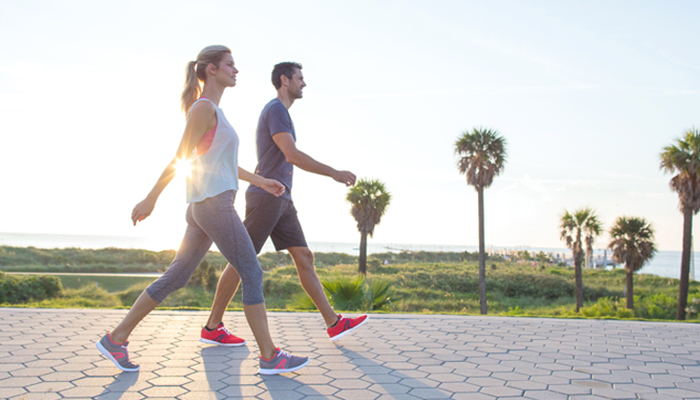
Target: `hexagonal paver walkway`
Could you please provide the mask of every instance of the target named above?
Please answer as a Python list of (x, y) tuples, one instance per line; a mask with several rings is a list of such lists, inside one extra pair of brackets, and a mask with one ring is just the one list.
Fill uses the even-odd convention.
[(208, 312), (155, 311), (132, 333), (130, 349), (133, 360), (143, 366), (138, 373), (122, 373), (98, 352), (93, 343), (126, 314), (125, 310), (69, 310), (0, 308), (0, 399), (134, 399), (149, 398), (206, 399), (247, 398), (288, 400), (301, 399), (541, 399), (700, 399), (700, 328), (698, 324), (497, 317), (374, 314), (364, 327), (333, 344), (328, 340), (320, 316), (314, 313), (269, 313), (274, 342), (287, 351), (312, 357), (310, 365), (296, 373), (274, 376), (257, 376), (257, 349), (242, 312), (229, 312), (226, 317), (227, 328), (250, 340), (246, 347), (226, 348), (204, 345), (197, 340)]

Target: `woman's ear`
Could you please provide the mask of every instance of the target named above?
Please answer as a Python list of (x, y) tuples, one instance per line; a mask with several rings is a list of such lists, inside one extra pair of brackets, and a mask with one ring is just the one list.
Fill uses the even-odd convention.
[(209, 63), (206, 68), (208, 74), (211, 75), (215, 73), (217, 69), (217, 67), (215, 64), (211, 63)]

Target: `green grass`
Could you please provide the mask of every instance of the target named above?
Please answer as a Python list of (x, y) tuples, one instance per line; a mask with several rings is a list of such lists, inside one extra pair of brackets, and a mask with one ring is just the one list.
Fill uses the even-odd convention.
[[(675, 317), (679, 280), (647, 275), (635, 275), (635, 310), (626, 310), (623, 295), (625, 284), (625, 270), (583, 270), (585, 304), (581, 313), (574, 313), (574, 283), (573, 268), (548, 265), (519, 264), (490, 257), (487, 266), (487, 294), (489, 315), (500, 315), (584, 318), (625, 318), (671, 320)], [(373, 256), (368, 264), (367, 284), (360, 290), (379, 290), (381, 282), (391, 282), (387, 301), (380, 299), (377, 311), (400, 313), (440, 313), (470, 315), (479, 315), (478, 269), (474, 253), (419, 253), (395, 254), (390, 265), (383, 265)], [(62, 275), (63, 292), (58, 296), (47, 300), (26, 302), (18, 305), (42, 307), (80, 307), (129, 308), (154, 277), (138, 277)], [(267, 309), (272, 310), (313, 310), (314, 306), (301, 288), (295, 268), (286, 253), (267, 253), (260, 256), (261, 264), (265, 267), (264, 288)], [(321, 281), (333, 283), (326, 287), (346, 291), (349, 283), (357, 277), (356, 259), (345, 254), (317, 254), (316, 265)], [(210, 309), (214, 292), (197, 286), (188, 286), (168, 297), (160, 308)], [(697, 320), (700, 313), (700, 283), (691, 281), (689, 295), (689, 319)], [(230, 309), (242, 309), (240, 290), (229, 305)], [(220, 275), (222, 265), (218, 260), (219, 254), (214, 252), (211, 263)], [(119, 268), (119, 260), (135, 261), (121, 254), (109, 267)], [(333, 299), (338, 311), (343, 311), (340, 298)], [(357, 301), (347, 303), (350, 308), (357, 309)], [(138, 253), (125, 251), (138, 259)], [(118, 249), (111, 249), (112, 253), (119, 255)], [(347, 299), (353, 293), (347, 293), (342, 296)]]
[(69, 275), (57, 275), (65, 289), (78, 289), (85, 286), (94, 286), (97, 282), (97, 287), (101, 288), (111, 293), (123, 291), (136, 284), (145, 282), (150, 283), (157, 279), (157, 277), (133, 277), (129, 276), (125, 277), (119, 276), (98, 276), (90, 275), (73, 274)]

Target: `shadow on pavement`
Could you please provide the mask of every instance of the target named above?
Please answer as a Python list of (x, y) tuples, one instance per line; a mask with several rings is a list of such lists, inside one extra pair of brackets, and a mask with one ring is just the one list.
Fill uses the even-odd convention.
[[(261, 387), (267, 390), (269, 397), (273, 399), (282, 400), (300, 399), (309, 396), (320, 396), (316, 398), (325, 397), (305, 383), (296, 381), (297, 373), (291, 373), (283, 375), (263, 375), (262, 377), (263, 383)], [(303, 392), (299, 392), (294, 390), (303, 387)], [(302, 369), (298, 372), (303, 375), (304, 369)]]
[[(201, 349), (201, 353), (208, 384), (211, 391), (216, 393), (216, 398), (230, 397), (253, 398), (266, 390), (269, 398), (282, 400), (297, 399), (310, 395), (321, 396), (319, 392), (305, 386), (303, 394), (294, 390), (307, 385), (296, 380), (297, 374), (293, 373), (282, 375), (257, 375), (257, 357), (253, 364), (250, 359), (250, 351), (247, 346), (227, 348), (214, 346)], [(304, 370), (299, 371), (302, 375)]]
[(115, 376), (113, 381), (104, 388), (103, 392), (96, 396), (95, 399), (106, 400), (118, 399), (127, 394), (130, 388), (135, 385), (139, 378), (139, 371), (135, 372), (123, 372)]
[(228, 397), (245, 397), (246, 394), (241, 390), (241, 380), (242, 362), (246, 360), (250, 355), (250, 351), (247, 346), (235, 347), (227, 347), (211, 346), (202, 348), (201, 353), (205, 375), (211, 391), (217, 393), (217, 398)]
[[(353, 351), (343, 347), (338, 347), (341, 351), (349, 360), (353, 364), (369, 378), (383, 389), (387, 394), (394, 395), (408, 394), (417, 398), (426, 399), (449, 399), (451, 395), (400, 372), (383, 366), (374, 360), (365, 357)], [(388, 379), (387, 375), (394, 378)]]

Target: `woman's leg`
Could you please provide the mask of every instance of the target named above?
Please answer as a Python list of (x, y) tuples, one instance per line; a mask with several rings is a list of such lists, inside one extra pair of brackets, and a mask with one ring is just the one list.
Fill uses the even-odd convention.
[(143, 318), (145, 318), (151, 311), (157, 307), (159, 303), (152, 299), (148, 294), (146, 290), (144, 290), (133, 305), (126, 316), (124, 318), (110, 334), (111, 339), (118, 344), (125, 343), (133, 330)]
[(294, 356), (275, 348), (269, 331), (262, 289), (263, 275), (250, 237), (233, 207), (235, 191), (229, 191), (196, 204), (193, 210), (193, 215), (197, 223), (217, 245), (220, 251), (234, 268), (240, 277), (242, 284), (242, 296), (246, 318), (256, 339), (261, 354), (259, 374), (276, 374), (296, 371), (309, 363), (309, 358)]
[(187, 212), (187, 218), (188, 226), (183, 240), (173, 261), (166, 272), (157, 280), (144, 290), (125, 317), (115, 329), (110, 334), (112, 340), (116, 343), (123, 343), (127, 341), (129, 336), (138, 323), (154, 309), (171, 293), (185, 286), (211, 246), (212, 240), (196, 224), (191, 214), (192, 207), (190, 206)]
[(235, 269), (242, 282), (242, 293), (245, 315), (254, 335), (262, 356), (268, 358), (274, 356), (276, 349), (269, 332), (262, 290), (262, 280), (263, 274), (252, 243), (245, 228), (233, 207), (235, 192), (229, 191), (196, 204), (193, 210), (193, 215), (197, 224), (201, 227), (214, 242), (227, 260)]

